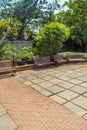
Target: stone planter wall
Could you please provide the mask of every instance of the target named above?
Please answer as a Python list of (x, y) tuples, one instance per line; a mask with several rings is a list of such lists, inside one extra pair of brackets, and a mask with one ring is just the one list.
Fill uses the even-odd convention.
[(34, 65), (32, 64), (28, 64), (30, 65), (26, 65), (16, 66), (16, 71), (22, 71), (26, 70), (33, 69)]

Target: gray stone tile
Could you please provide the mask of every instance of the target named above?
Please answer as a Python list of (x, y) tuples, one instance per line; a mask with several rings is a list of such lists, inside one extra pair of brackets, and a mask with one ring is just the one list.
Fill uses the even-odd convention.
[(52, 75), (52, 77), (57, 78), (59, 78), (61, 74), (59, 73), (55, 73), (57, 74)]
[(33, 85), (33, 83), (29, 81), (25, 81), (24, 84), (29, 86)]
[(69, 75), (69, 76), (74, 74), (73, 70), (71, 69), (70, 71), (69, 69), (65, 75)]
[(87, 92), (83, 94), (83, 95), (87, 97)]
[(34, 79), (37, 77), (31, 74), (27, 76), (22, 76), (25, 80), (29, 80)]
[(8, 114), (6, 114), (1, 117), (0, 118), (0, 130), (15, 130), (17, 127), (15, 123), (13, 121)]
[(72, 100), (72, 102), (81, 107), (85, 109), (86, 111), (87, 109), (87, 98), (82, 96), (77, 97), (76, 99)]
[(59, 76), (59, 79), (66, 81), (72, 79), (70, 77), (66, 76)]
[(67, 89), (73, 87), (74, 85), (74, 84), (66, 82), (63, 82), (58, 85), (60, 86)]
[(47, 76), (43, 73), (36, 74), (38, 75), (38, 78), (43, 78), (41, 77)]
[(87, 89), (78, 85), (76, 85), (76, 86), (70, 89), (71, 90), (80, 94), (81, 94), (87, 91)]
[(87, 82), (83, 82), (85, 83), (79, 84), (82, 86), (87, 88)]
[(56, 95), (51, 96), (50, 98), (59, 103), (62, 104), (66, 102), (66, 100)]
[(32, 84), (34, 85), (29, 86), (35, 89), (36, 88), (38, 88), (38, 86), (41, 87), (37, 84)]
[(37, 78), (35, 79), (30, 80), (34, 83), (39, 83), (45, 81), (39, 78)]
[(87, 115), (86, 113), (83, 117), (86, 119), (87, 119)]
[(35, 85), (33, 88), (38, 91), (45, 95), (45, 96), (49, 96), (53, 94), (47, 90), (43, 88), (38, 85)]
[(55, 84), (57, 84), (63, 82), (62, 80), (55, 78), (54, 78), (49, 81)]
[(79, 84), (83, 82), (83, 81), (76, 79), (72, 79), (68, 81), (75, 84)]
[(87, 69), (81, 69), (81, 71), (83, 74), (87, 74)]
[(78, 96), (78, 94), (73, 92), (69, 90), (66, 90), (62, 92), (58, 94), (56, 94), (64, 98), (65, 99), (70, 100)]
[(74, 104), (70, 102), (66, 103), (63, 105), (70, 110), (76, 113), (77, 115), (82, 116), (85, 114), (86, 114), (87, 111), (86, 111)]
[(80, 77), (80, 75), (79, 75), (74, 72), (74, 74), (70, 74), (69, 77), (74, 78)]
[(23, 78), (18, 76), (17, 76), (16, 77), (17, 79), (23, 82), (27, 81)]
[(0, 103), (0, 116), (3, 116), (1, 115), (6, 114), (6, 112), (2, 105)]
[[(85, 74), (82, 71), (76, 72), (76, 75), (78, 75), (78, 78), (79, 76), (83, 76)], [(76, 71), (76, 70), (75, 70)]]
[(54, 78), (52, 76), (48, 76), (44, 75), (46, 76), (42, 77), (43, 80), (52, 80)]
[(78, 77), (78, 80), (87, 81), (87, 77), (81, 76), (82, 77)]
[(52, 95), (52, 93), (45, 89), (40, 90), (38, 91), (40, 92), (46, 96), (48, 96)]
[(45, 88), (49, 87), (53, 85), (54, 84), (48, 81), (44, 81), (44, 82), (39, 83), (40, 86)]
[(57, 93), (63, 91), (64, 89), (56, 85), (53, 85), (53, 86), (46, 88), (53, 93)]
[(51, 71), (46, 74), (50, 75), (54, 75), (56, 73), (53, 71)]

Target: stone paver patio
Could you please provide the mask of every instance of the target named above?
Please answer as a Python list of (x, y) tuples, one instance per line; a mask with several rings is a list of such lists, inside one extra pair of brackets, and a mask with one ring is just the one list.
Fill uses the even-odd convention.
[(87, 66), (86, 64), (84, 65), (71, 65), (56, 67), (52, 68), (49, 68), (34, 70), (22, 72), (19, 72), (17, 78), (23, 82), (25, 84), (29, 86), (43, 94), (54, 100), (60, 104), (62, 104), (62, 105), (78, 115), (83, 117), (83, 118), (87, 119)]
[(87, 130), (87, 65), (85, 64), (83, 65), (70, 65), (57, 67), (47, 68), (36, 70), (30, 70), (19, 72), (18, 72), (16, 77), (11, 77), (3, 79), (0, 79), (0, 130)]

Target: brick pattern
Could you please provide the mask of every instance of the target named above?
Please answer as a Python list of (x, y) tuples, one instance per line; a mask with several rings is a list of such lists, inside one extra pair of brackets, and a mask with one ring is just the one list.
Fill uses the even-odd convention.
[(18, 127), (18, 130), (86, 130), (87, 128), (87, 120), (84, 119), (76, 115), (59, 104), (52, 100), (29, 87), (25, 85), (20, 81), (19, 81), (13, 77), (11, 78), (1, 79), (0, 82), (0, 103), (3, 104), (3, 105), (7, 111), (14, 120)]

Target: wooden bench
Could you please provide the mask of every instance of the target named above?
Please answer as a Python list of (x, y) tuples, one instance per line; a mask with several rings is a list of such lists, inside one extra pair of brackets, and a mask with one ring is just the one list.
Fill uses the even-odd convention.
[(50, 56), (45, 56), (47, 57), (40, 57), (34, 58), (34, 66), (36, 67), (40, 67), (50, 65), (54, 63), (52, 62), (50, 62)]
[(13, 65), (12, 61), (10, 60), (3, 60), (5, 61), (0, 61), (0, 75), (3, 74), (11, 73), (15, 73), (16, 71), (16, 69)]
[(86, 62), (86, 60), (83, 55), (78, 54), (74, 54), (72, 55), (68, 55), (67, 58), (68, 63), (79, 62)]
[(60, 64), (67, 63), (67, 60), (64, 60), (62, 55), (54, 55), (54, 60), (55, 64)]

